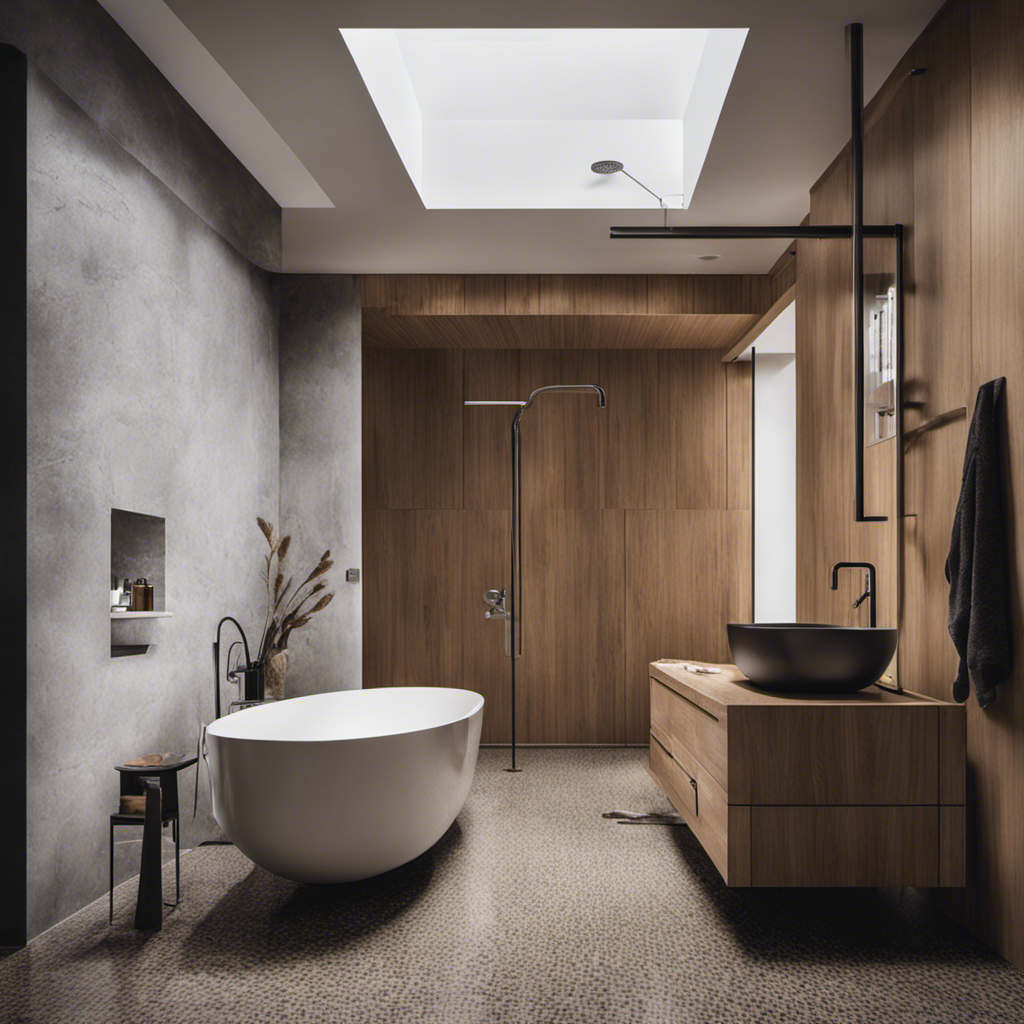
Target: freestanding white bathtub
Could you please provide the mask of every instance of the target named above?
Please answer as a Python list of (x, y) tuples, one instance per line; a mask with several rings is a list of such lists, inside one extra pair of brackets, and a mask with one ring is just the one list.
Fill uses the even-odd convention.
[(252, 861), (285, 878), (308, 882), (342, 882), (374, 876), (410, 861), (434, 845), (451, 825), (467, 798), (476, 765), (484, 701), (477, 692), (437, 686), (344, 691), (301, 697), (248, 709), (217, 720), (207, 728), (207, 755), (211, 773), (213, 814), (226, 835)]

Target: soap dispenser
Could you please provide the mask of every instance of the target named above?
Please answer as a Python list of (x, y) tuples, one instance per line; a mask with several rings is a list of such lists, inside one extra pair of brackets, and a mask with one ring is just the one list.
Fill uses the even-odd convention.
[(154, 595), (154, 589), (145, 578), (139, 578), (131, 587), (131, 601), (130, 610), (135, 612), (148, 611), (153, 611)]

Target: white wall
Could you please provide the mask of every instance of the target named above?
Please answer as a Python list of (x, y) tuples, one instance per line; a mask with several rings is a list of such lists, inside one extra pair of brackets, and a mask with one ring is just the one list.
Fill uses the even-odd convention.
[[(754, 374), (754, 620), (764, 622), (792, 622), (796, 614), (796, 494), (795, 355), (791, 352), (760, 353), (755, 345)], [(792, 330), (792, 318), (778, 326), (780, 331)]]

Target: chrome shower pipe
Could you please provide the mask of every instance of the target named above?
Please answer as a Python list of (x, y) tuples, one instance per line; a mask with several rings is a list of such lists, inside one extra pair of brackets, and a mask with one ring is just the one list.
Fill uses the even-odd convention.
[(515, 703), (516, 661), (522, 653), (521, 598), (521, 552), (522, 542), (521, 501), (521, 422), (523, 415), (539, 395), (551, 392), (574, 392), (591, 391), (597, 394), (599, 408), (606, 408), (606, 394), (602, 386), (590, 384), (544, 386), (533, 391), (525, 402), (515, 401), (465, 401), (464, 405), (518, 406), (512, 425), (511, 443), (512, 485), (511, 573), (508, 595), (508, 611), (507, 615), (508, 643), (506, 653), (511, 659), (511, 767), (506, 771), (515, 772), (521, 770), (516, 768)]

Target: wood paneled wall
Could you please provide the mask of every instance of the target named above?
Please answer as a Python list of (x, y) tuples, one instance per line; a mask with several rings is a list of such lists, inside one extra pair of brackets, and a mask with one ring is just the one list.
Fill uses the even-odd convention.
[[(938, 897), (967, 927), (1019, 966), (1024, 966), (1024, 628), (1020, 588), (1024, 573), (1024, 355), (1024, 302), (1019, 282), (1024, 252), (1024, 5), (1017, 0), (950, 0), (897, 67), (869, 111), (865, 174), (866, 219), (875, 222), (901, 221), (907, 226), (906, 429), (963, 406), (968, 416), (907, 441), (905, 456), (906, 519), (856, 526), (851, 521), (852, 471), (848, 257), (835, 242), (800, 246), (797, 292), (798, 376), (798, 605), (800, 616), (853, 622), (846, 593), (836, 599), (825, 588), (828, 563), (838, 557), (866, 557), (880, 565), (884, 599), (882, 621), (901, 625), (900, 677), (906, 687), (949, 700), (957, 659), (947, 632), (948, 590), (943, 571), (960, 484), (968, 421), (979, 384), (1004, 374), (1008, 380), (1005, 464), (1016, 671), (988, 709), (968, 700), (969, 822), (968, 885), (959, 895)], [(811, 193), (811, 220), (820, 223), (848, 219), (848, 158), (842, 154)], [(891, 486), (895, 465), (895, 442), (869, 449), (870, 510), (895, 514)], [(924, 74), (907, 77), (910, 67), (925, 68)]]
[(366, 346), (378, 348), (642, 349), (679, 348), (727, 349), (754, 326), (759, 318), (792, 284), (796, 273), (791, 260), (782, 259), (767, 275), (418, 275), (368, 276), (363, 279), (363, 331)]
[(483, 591), (507, 586), (509, 577), (510, 431), (514, 407), (464, 407), (463, 400), (523, 400), (535, 387), (552, 383), (599, 383), (608, 393), (608, 408), (601, 411), (590, 395), (545, 395), (523, 420), (523, 656), (518, 665), (518, 739), (527, 743), (645, 743), (648, 732), (648, 661), (663, 655), (728, 660), (725, 622), (750, 617), (750, 364), (723, 365), (715, 351), (365, 349), (364, 353), (364, 685), (446, 685), (473, 688), (486, 697), (484, 742), (507, 742), (509, 735), (509, 661), (504, 655), (504, 623), (484, 620)]
[(459, 316), (464, 315), (499, 315), (512, 316), (577, 315), (762, 314), (792, 282), (783, 260), (767, 275), (463, 275), (364, 275), (362, 306), (395, 315)]

